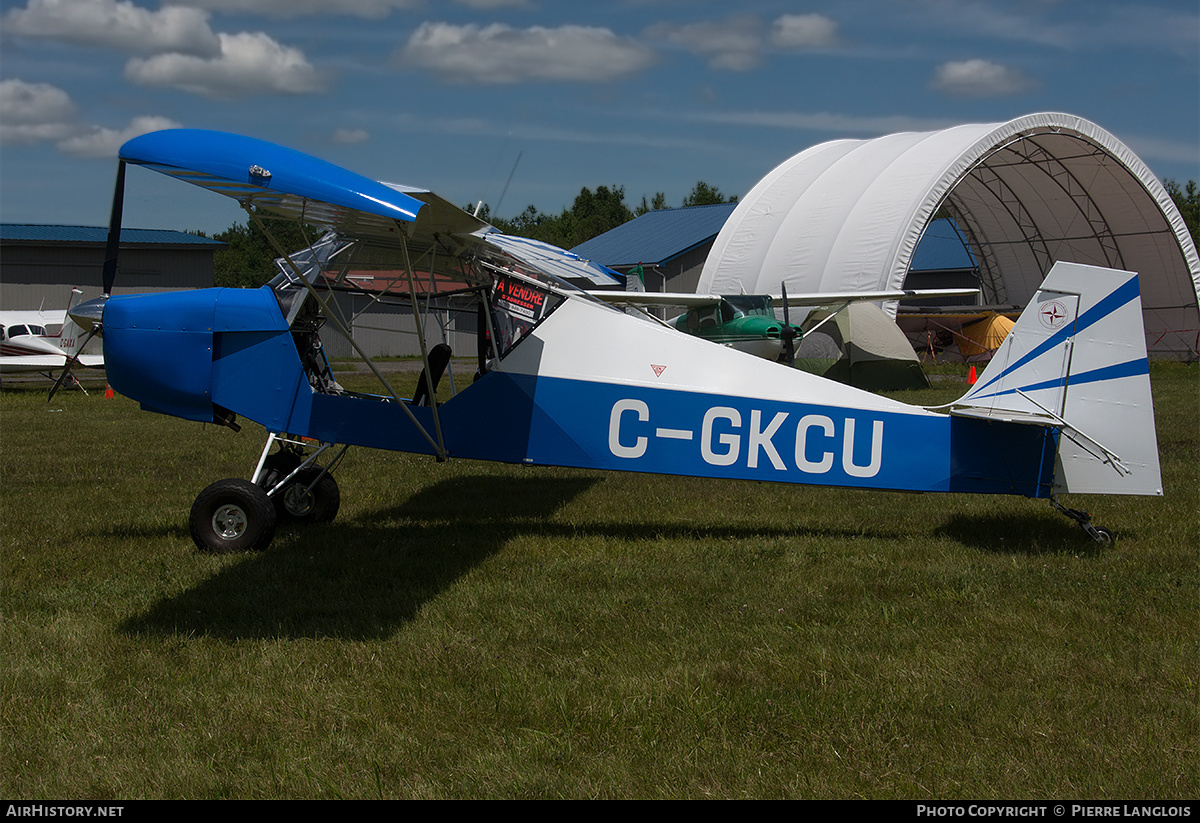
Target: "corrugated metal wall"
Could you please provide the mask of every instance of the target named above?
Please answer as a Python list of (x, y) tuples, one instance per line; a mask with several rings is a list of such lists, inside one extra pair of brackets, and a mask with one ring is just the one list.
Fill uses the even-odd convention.
[[(65, 308), (72, 286), (84, 291), (83, 300), (100, 296), (104, 247), (95, 245), (6, 243), (0, 249), (0, 306), (9, 310), (26, 310), (40, 308)], [(143, 247), (122, 247), (114, 294), (212, 287), (214, 249), (165, 246)]]
[[(371, 304), (365, 297), (341, 294), (334, 299), (341, 316), (351, 328), (354, 341), (370, 357), (420, 356), (420, 342), (416, 334), (416, 321), (408, 307)], [(421, 320), (427, 348), (447, 341), (457, 356), (474, 356), (476, 351), (476, 316), (470, 302), (458, 302), (459, 311), (422, 313)], [(329, 358), (356, 357), (352, 345), (328, 322), (320, 337)]]

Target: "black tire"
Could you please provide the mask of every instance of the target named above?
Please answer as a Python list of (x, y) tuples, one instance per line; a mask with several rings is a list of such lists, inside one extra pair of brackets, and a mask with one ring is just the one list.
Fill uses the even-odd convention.
[(275, 495), (274, 504), (279, 518), (304, 523), (319, 523), (333, 520), (340, 506), (340, 490), (333, 476), (326, 472), (309, 491), (308, 488), (322, 471), (321, 467), (311, 466), (299, 472), (295, 478)]
[(198, 495), (192, 507), (189, 519), (189, 529), (196, 546), (202, 551), (219, 554), (248, 551), (264, 551), (269, 545), (276, 531), (277, 515), (274, 506), (262, 488), (244, 479), (226, 479), (211, 484)]

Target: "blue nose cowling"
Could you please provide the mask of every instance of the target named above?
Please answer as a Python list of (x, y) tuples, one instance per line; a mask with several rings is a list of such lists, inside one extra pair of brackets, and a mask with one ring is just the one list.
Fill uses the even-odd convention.
[[(251, 404), (280, 403), (280, 387), (290, 401), (303, 375), (286, 323), (269, 289), (213, 289), (111, 297), (104, 308), (103, 327), (105, 361), (108, 381), (116, 391), (139, 402), (143, 409), (201, 422), (214, 422), (231, 383), (239, 383), (239, 394), (245, 394)], [(245, 369), (247, 358), (255, 364), (250, 374)], [(273, 414), (286, 416), (288, 410), (282, 407)], [(265, 374), (272, 378), (266, 383), (260, 378)]]

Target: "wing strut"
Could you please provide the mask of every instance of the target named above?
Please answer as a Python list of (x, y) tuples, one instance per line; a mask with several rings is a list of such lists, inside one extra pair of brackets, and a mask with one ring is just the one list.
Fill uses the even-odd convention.
[[(449, 457), (442, 438), (436, 401), (431, 396), (431, 408), (433, 413), (437, 438), (432, 437), (412, 413), (408, 406), (355, 340), (352, 335), (291, 259), (248, 203), (243, 203), (244, 207), (253, 222), (265, 236), (312, 297), (322, 309), (327, 317), (338, 329), (391, 396), (401, 407), (412, 423), (422, 434), (433, 449), (439, 462), (443, 462)], [(428, 373), (430, 368), (423, 338), (421, 344), (423, 365)], [(408, 259), (407, 244), (404, 244), (406, 264)], [(409, 269), (410, 289), (412, 288), (411, 269)], [(420, 327), (418, 320), (418, 332)]]
[(420, 349), (423, 366), (422, 374), (426, 384), (425, 388), (432, 411), (439, 459), (443, 462), (446, 458), (434, 383), (433, 372), (430, 366), (427, 347), (423, 332), (423, 326), (420, 316), (420, 307), (417, 298), (412, 265), (406, 238), (401, 232), (401, 244), (403, 252), (415, 327)]

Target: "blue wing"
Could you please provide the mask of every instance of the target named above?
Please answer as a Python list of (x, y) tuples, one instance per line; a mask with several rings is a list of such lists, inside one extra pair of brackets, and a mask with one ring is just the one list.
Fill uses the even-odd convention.
[(208, 130), (174, 129), (146, 134), (128, 141), (120, 149), (119, 158), (127, 163), (140, 165), (233, 198), (247, 207), (253, 206), (276, 215), (331, 228), (351, 235), (384, 237), (397, 233), (399, 223), (413, 223), (424, 203), (409, 194), (301, 152), (250, 137)]

